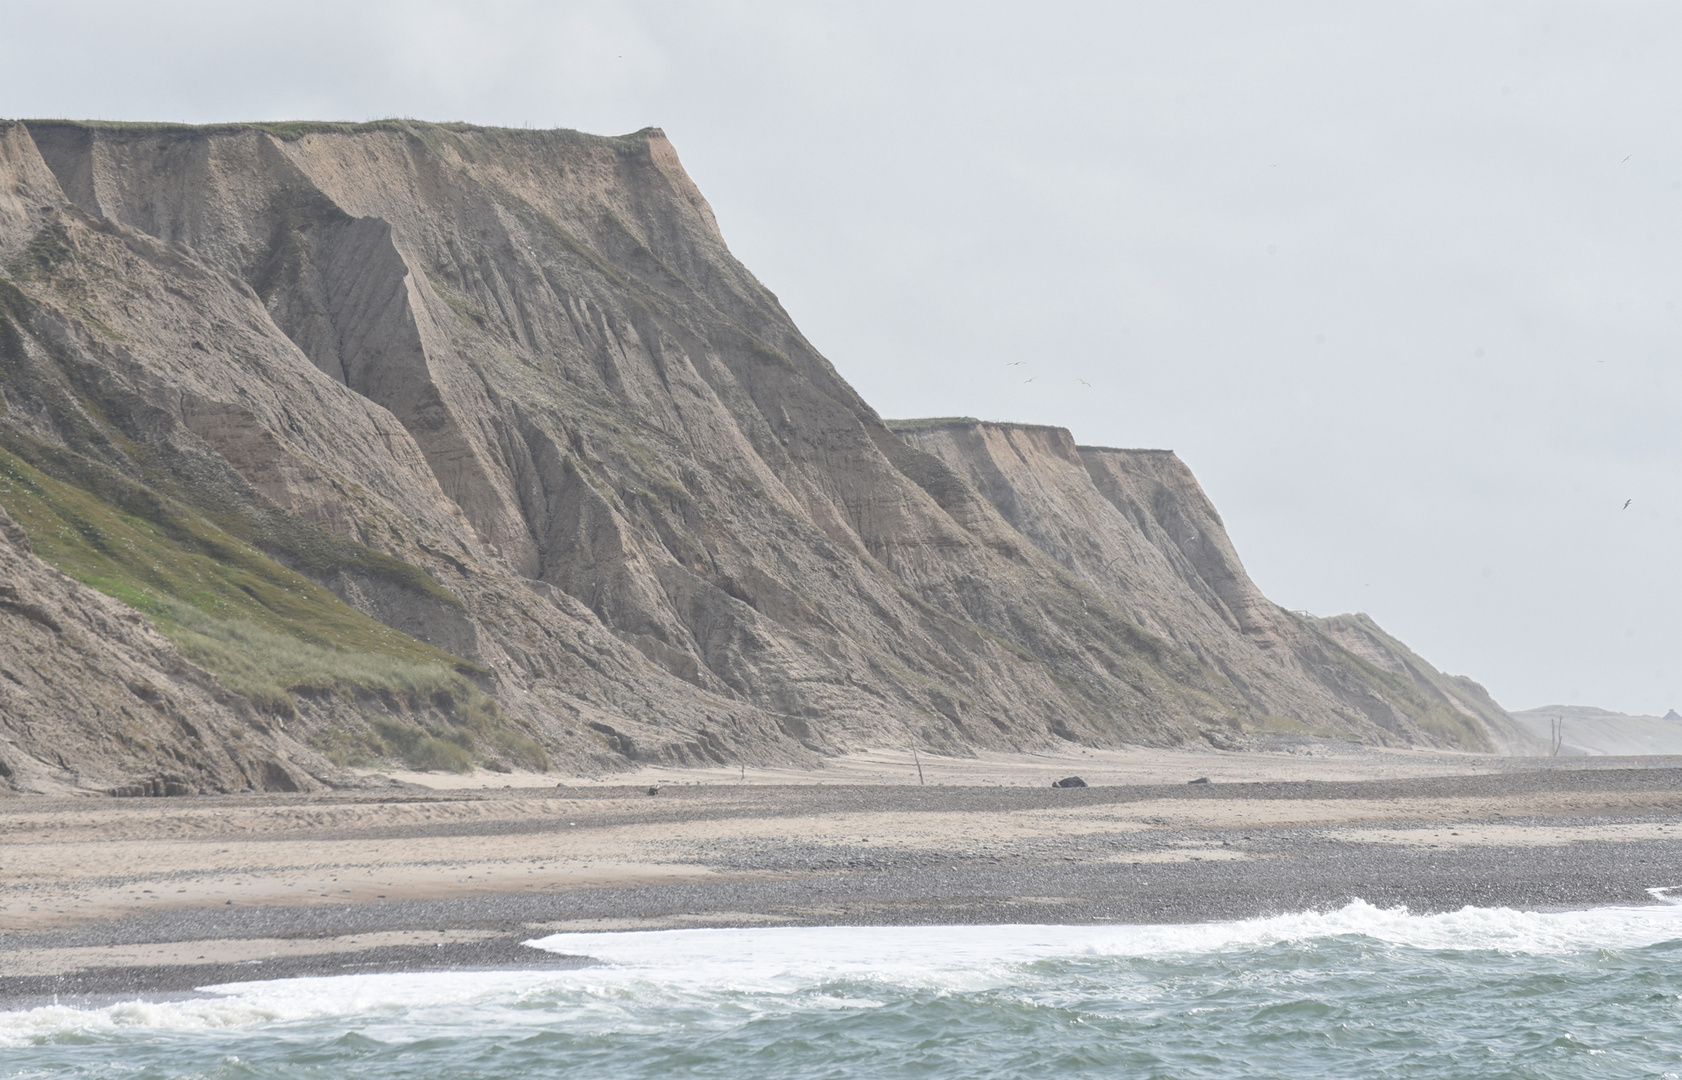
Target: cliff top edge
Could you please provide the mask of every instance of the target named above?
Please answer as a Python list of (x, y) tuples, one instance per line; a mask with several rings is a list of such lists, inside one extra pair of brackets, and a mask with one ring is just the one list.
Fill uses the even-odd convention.
[(173, 122), (82, 120), (63, 118), (23, 118), (12, 120), (0, 120), (0, 124), (19, 123), (29, 128), (76, 128), (104, 135), (139, 137), (174, 134), (190, 137), (238, 135), (258, 131), (292, 142), (313, 134), (351, 135), (384, 132), (394, 132), (419, 136), (429, 132), (445, 132), (456, 135), (487, 134), (558, 138), (568, 142), (585, 142), (631, 149), (644, 147), (649, 138), (666, 138), (662, 129), (653, 125), (618, 136), (596, 135), (565, 128), (500, 127), (455, 121), (435, 122), (404, 118), (387, 118), (360, 122), (338, 121), (269, 121), (231, 122), (199, 125)]
[[(998, 420), (987, 420), (966, 416), (925, 418), (884, 419), (883, 423), (890, 430), (896, 433), (936, 430), (946, 428), (971, 427), (988, 427), (1032, 431), (1050, 431), (1071, 434), (1065, 426)], [(1173, 449), (1149, 448), (1125, 448), (1077, 444), (1076, 450), (1112, 453), (1174, 455)]]

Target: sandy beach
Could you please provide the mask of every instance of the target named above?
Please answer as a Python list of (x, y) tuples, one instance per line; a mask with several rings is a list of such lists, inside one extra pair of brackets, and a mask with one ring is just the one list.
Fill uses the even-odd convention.
[[(356, 971), (584, 963), (523, 948), (520, 941), (551, 931), (794, 924), (1206, 921), (1365, 901), (1435, 911), (1469, 904), (1545, 908), (1656, 902), (1653, 891), (1682, 885), (1682, 758), (1521, 759), (1364, 750), (1306, 741), (1264, 753), (1095, 751), (1058, 757), (943, 759), (883, 751), (840, 759), (818, 773), (655, 770), (585, 779), (539, 774), (392, 774), (378, 786), (320, 796), (246, 796), (161, 799), (11, 799), (0, 803), (0, 997), (15, 1003), (45, 998), (179, 992), (235, 979)], [(1079, 774), (1090, 786), (1057, 790), (1052, 780)]]

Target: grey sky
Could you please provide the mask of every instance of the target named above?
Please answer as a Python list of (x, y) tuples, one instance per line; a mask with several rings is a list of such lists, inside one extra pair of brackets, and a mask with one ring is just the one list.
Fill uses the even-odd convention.
[(1289, 608), (1366, 611), (1437, 665), (1481, 679), (1509, 709), (1568, 701), (1642, 713), (1682, 706), (1682, 6), (1657, 4), (495, 4), (29, 4), (0, 0), (0, 115), (184, 120), (413, 117), (618, 132), (663, 126), (713, 206), (733, 250), (782, 300), (812, 340), (884, 416), (967, 415), (1067, 425), (1083, 443), (1174, 447), (1204, 482), (1261, 588)]

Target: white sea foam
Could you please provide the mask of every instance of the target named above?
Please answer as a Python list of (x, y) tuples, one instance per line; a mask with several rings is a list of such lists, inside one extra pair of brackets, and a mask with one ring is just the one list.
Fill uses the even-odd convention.
[(1682, 938), (1682, 904), (1544, 913), (1468, 906), (1453, 912), (1416, 916), (1403, 907), (1379, 908), (1358, 899), (1335, 911), (1299, 913), (1239, 921), (1168, 925), (1000, 925), (909, 927), (793, 927), (556, 934), (526, 943), (552, 952), (590, 956), (619, 970), (683, 983), (830, 978), (864, 975), (895, 982), (951, 984), (967, 975), (986, 977), (1023, 963), (1060, 958), (1199, 956), (1285, 943), (1356, 935), (1399, 947), (1544, 955), (1642, 947)]
[(1192, 959), (1277, 945), (1354, 937), (1402, 949), (1544, 955), (1632, 949), (1682, 939), (1682, 904), (1544, 913), (1473, 907), (1425, 916), (1355, 901), (1339, 909), (1237, 921), (1179, 925), (1019, 925), (709, 929), (551, 935), (527, 943), (550, 952), (593, 957), (600, 965), (573, 970), (374, 974), (239, 983), (206, 988), (214, 997), (181, 1001), (131, 1002), (91, 1009), (51, 1006), (0, 1014), (0, 1049), (74, 1033), (117, 1038), (127, 1031), (244, 1029), (321, 1021), (378, 1029), (383, 1039), (478, 1024), (523, 1025), (522, 1001), (539, 995), (546, 1020), (569, 1017), (588, 1029), (620, 1030), (646, 1023), (661, 1004), (715, 1005), (738, 1018), (770, 1008), (873, 1008), (875, 988), (923, 988), (961, 992), (1035, 982), (1030, 965), (1043, 961), (1088, 958)]
[(134, 1000), (90, 1009), (57, 1004), (0, 1014), (0, 1049), (63, 1035), (116, 1036), (133, 1029), (208, 1031), (354, 1017), (367, 1022), (402, 1021), (429, 1013), (470, 1015), (485, 1005), (496, 1007), (535, 986), (551, 982), (553, 972), (488, 971), (399, 973), (298, 978), (228, 984), (204, 988), (212, 997), (157, 1001)]

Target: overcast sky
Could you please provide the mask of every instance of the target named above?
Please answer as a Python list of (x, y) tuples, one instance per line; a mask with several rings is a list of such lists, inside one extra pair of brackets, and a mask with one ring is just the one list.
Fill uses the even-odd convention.
[(661, 125), (714, 208), (731, 248), (781, 299), (808, 336), (885, 417), (962, 415), (1066, 425), (1082, 443), (1174, 448), (1201, 478), (1259, 586), (1279, 604), (1320, 614), (1364, 610), (1440, 668), (1477, 677), (1509, 709), (1568, 702), (1648, 714), (1682, 706), (1682, 4), (1664, 3), (653, 4), (389, 3), (0, 3), (0, 115), (191, 121), (408, 117), (620, 133)]

